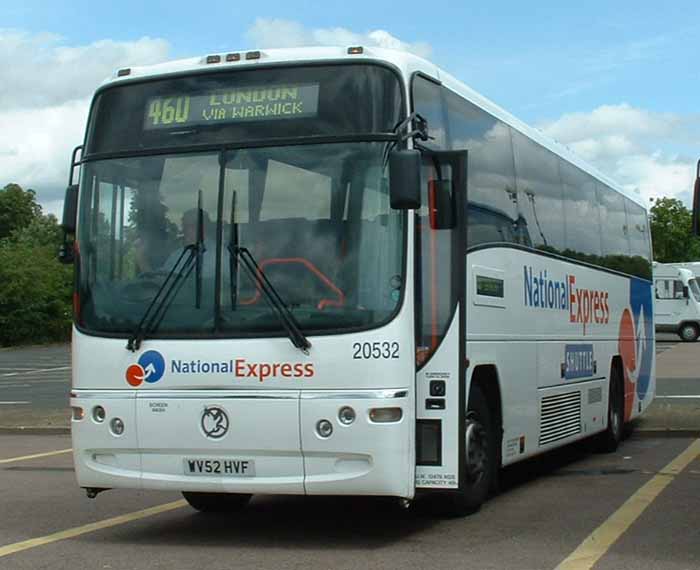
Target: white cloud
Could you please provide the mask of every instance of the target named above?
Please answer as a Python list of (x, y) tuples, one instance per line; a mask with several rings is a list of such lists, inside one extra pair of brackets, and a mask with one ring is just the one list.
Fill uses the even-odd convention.
[(574, 113), (565, 115), (554, 121), (540, 126), (547, 134), (567, 145), (584, 159), (631, 191), (638, 191), (644, 198), (669, 196), (686, 199), (693, 182), (695, 162), (692, 158), (692, 145), (687, 145), (700, 125), (698, 116), (684, 116), (668, 113), (657, 113), (623, 104), (602, 106), (588, 113)]
[(429, 57), (432, 50), (429, 44), (422, 42), (409, 43), (402, 41), (385, 30), (378, 29), (364, 33), (358, 33), (341, 27), (308, 29), (298, 22), (280, 19), (268, 19), (258, 18), (247, 33), (247, 39), (257, 47), (268, 48), (341, 45), (340, 46), (358, 45), (379, 47), (407, 51), (423, 57)]
[(145, 37), (131, 42), (103, 40), (87, 45), (65, 46), (60, 37), (52, 34), (31, 34), (21, 31), (0, 29), (0, 126), (0, 186), (13, 182), (36, 190), (38, 199), (48, 212), (59, 212), (67, 180), (71, 149), (82, 143), (91, 94), (105, 78), (110, 77), (117, 68), (155, 63), (166, 60), (169, 47), (167, 41)]

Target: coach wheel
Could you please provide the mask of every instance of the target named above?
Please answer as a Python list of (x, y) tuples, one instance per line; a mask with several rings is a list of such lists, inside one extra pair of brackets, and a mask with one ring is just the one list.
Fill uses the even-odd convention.
[(608, 411), (608, 424), (606, 429), (599, 437), (599, 443), (598, 447), (601, 452), (614, 452), (617, 448), (622, 438), (624, 419), (624, 398), (623, 385), (619, 366), (613, 366), (609, 386)]
[(686, 323), (680, 328), (679, 335), (684, 342), (695, 342), (698, 338), (700, 336), (700, 332), (697, 325), (690, 323)]
[(494, 479), (496, 456), (496, 439), (491, 412), (486, 399), (478, 385), (473, 385), (470, 392), (466, 421), (465, 448), (465, 488), (463, 492), (449, 496), (447, 508), (448, 514), (455, 516), (462, 516), (477, 511), (486, 499)]
[(182, 492), (183, 496), (190, 506), (201, 512), (212, 513), (226, 513), (235, 512), (243, 509), (249, 502), (252, 496), (251, 494), (213, 493), (191, 492)]

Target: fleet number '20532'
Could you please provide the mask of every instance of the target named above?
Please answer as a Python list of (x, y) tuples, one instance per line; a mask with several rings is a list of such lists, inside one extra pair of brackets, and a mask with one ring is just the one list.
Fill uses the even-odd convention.
[(377, 341), (374, 342), (359, 342), (353, 343), (353, 359), (399, 359), (399, 342)]

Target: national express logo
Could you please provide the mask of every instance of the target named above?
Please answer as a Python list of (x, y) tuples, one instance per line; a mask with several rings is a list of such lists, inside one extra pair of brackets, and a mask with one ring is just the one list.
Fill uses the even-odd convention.
[(157, 351), (151, 350), (143, 353), (139, 358), (137, 363), (128, 367), (126, 371), (126, 380), (128, 384), (134, 387), (138, 387), (144, 382), (151, 383), (155, 383), (163, 377), (165, 370), (165, 362), (163, 356)]
[(610, 319), (610, 309), (608, 304), (609, 292), (604, 290), (590, 289), (577, 286), (575, 275), (571, 274), (566, 275), (561, 279), (550, 277), (546, 269), (535, 273), (531, 267), (524, 266), (524, 304), (529, 307), (554, 310), (568, 311), (570, 323), (582, 323), (585, 331), (587, 324), (607, 324)]
[[(313, 363), (286, 362), (251, 362), (243, 358), (237, 358), (220, 361), (212, 361), (199, 359), (193, 360), (174, 359), (170, 360), (168, 370), (170, 375), (221, 375), (232, 376), (238, 380), (251, 379), (261, 383), (269, 379), (307, 379), (315, 376), (315, 368)], [(143, 382), (152, 383), (158, 382), (166, 372), (166, 363), (164, 358), (158, 351), (150, 350), (141, 355), (136, 364), (131, 365), (127, 368), (125, 377), (128, 384), (134, 387), (140, 386)]]
[(621, 317), (618, 344), (619, 352), (622, 358), (625, 389), (625, 421), (630, 419), (634, 407), (635, 393), (640, 401), (644, 399), (648, 391), (651, 378), (651, 371), (654, 347), (650, 337), (652, 330), (652, 308), (651, 287), (649, 283), (632, 277), (630, 281), (630, 307), (624, 309)]

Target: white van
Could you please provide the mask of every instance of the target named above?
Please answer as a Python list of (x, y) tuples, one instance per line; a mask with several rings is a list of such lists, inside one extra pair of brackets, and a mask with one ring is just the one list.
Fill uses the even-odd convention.
[(655, 293), (655, 323), (657, 332), (673, 332), (679, 335), (682, 340), (688, 342), (696, 341), (700, 335), (700, 288), (694, 274), (690, 269), (679, 267), (675, 264), (655, 263), (653, 265), (653, 273)]

